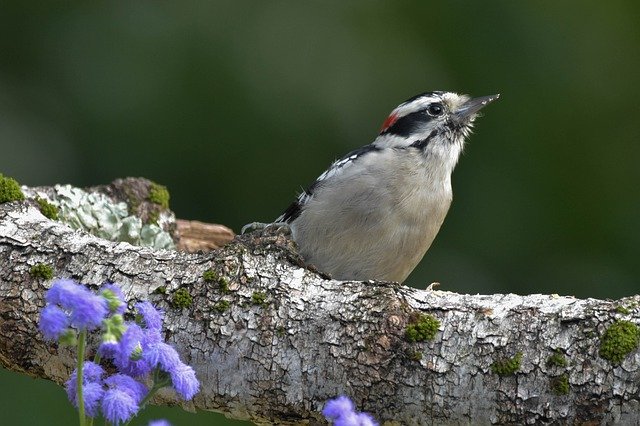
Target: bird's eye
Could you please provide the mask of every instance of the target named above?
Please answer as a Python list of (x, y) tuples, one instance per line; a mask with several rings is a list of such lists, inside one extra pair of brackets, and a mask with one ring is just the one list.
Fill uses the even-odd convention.
[(426, 110), (429, 115), (435, 117), (441, 116), (443, 114), (444, 110), (443, 106), (442, 105), (438, 103), (434, 103), (429, 105)]

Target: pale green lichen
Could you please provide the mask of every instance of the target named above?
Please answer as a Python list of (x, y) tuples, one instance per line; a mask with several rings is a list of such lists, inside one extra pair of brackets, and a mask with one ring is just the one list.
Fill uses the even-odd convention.
[(428, 314), (420, 314), (406, 327), (405, 334), (406, 337), (409, 342), (421, 342), (433, 340), (440, 326), (440, 321), (432, 315)]
[(7, 177), (0, 173), (0, 204), (7, 202), (17, 201), (21, 201), (25, 199), (25, 197), (17, 181), (11, 177)]
[(29, 271), (31, 276), (35, 278), (40, 279), (49, 280), (53, 278), (53, 267), (43, 263), (39, 263), (32, 266)]
[(640, 340), (640, 330), (637, 325), (629, 321), (621, 320), (615, 322), (607, 328), (602, 337), (600, 343), (599, 355), (614, 365), (620, 364), (626, 356), (638, 348)]
[[(83, 230), (101, 238), (113, 241), (123, 241), (135, 245), (152, 247), (158, 249), (174, 249), (175, 245), (170, 234), (159, 225), (155, 223), (143, 223), (139, 217), (129, 214), (127, 204), (123, 202), (114, 202), (110, 197), (98, 192), (88, 192), (70, 185), (56, 185), (48, 202), (58, 208), (59, 219), (74, 228)], [(170, 216), (165, 220), (164, 216), (169, 214), (162, 213), (157, 221), (170, 220)]]
[(491, 364), (491, 368), (492, 372), (501, 376), (507, 376), (515, 374), (519, 370), (521, 366), (522, 355), (523, 356), (522, 352), (518, 352), (515, 356), (498, 360)]

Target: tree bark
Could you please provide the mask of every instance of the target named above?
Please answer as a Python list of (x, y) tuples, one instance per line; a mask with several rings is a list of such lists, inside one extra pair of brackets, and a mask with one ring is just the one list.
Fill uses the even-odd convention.
[[(69, 277), (95, 287), (107, 281), (121, 284), (130, 303), (147, 299), (166, 311), (166, 338), (196, 370), (202, 390), (187, 407), (218, 411), (260, 424), (325, 424), (320, 412), (325, 401), (343, 393), (351, 397), (360, 411), (369, 412), (382, 423), (410, 425), (437, 424), (578, 423), (640, 424), (640, 354), (637, 349), (637, 334), (616, 335), (614, 325), (631, 323), (631, 331), (640, 320), (639, 296), (613, 301), (542, 295), (463, 295), (439, 290), (419, 290), (392, 283), (335, 281), (306, 267), (285, 235), (253, 234), (237, 237), (225, 247), (211, 252), (190, 253), (155, 249), (102, 239), (42, 216), (33, 199), (0, 204), (0, 360), (5, 368), (63, 383), (74, 368), (72, 350), (44, 342), (37, 329), (38, 316), (51, 281), (31, 276), (31, 267), (42, 262), (53, 267), (55, 277)], [(432, 340), (411, 341), (411, 331), (420, 330), (421, 321), (437, 327)], [(175, 296), (178, 289), (185, 289), (193, 300), (188, 307), (177, 307)], [(174, 402), (167, 394), (157, 403)], [(608, 347), (620, 358), (611, 358)]]

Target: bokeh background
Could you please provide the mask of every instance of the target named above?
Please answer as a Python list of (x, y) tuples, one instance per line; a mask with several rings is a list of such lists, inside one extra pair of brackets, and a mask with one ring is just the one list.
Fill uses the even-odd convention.
[[(272, 220), (338, 156), (372, 141), (389, 111), (413, 94), (436, 89), (459, 91), (476, 96), (501, 93), (501, 99), (486, 109), (454, 175), (454, 204), (433, 247), (406, 283), (421, 288), (437, 280), (445, 290), (474, 293), (556, 293), (581, 297), (615, 298), (638, 293), (640, 230), (640, 2), (387, 1), (310, 2), (279, 1), (261, 2), (2, 2), (0, 6), (0, 172), (30, 186), (69, 183), (80, 186), (104, 184), (123, 176), (143, 176), (169, 186), (173, 211), (181, 218), (223, 223), (237, 231), (246, 222)], [(0, 405), (7, 424), (63, 424), (76, 420), (61, 389), (52, 384), (0, 371)], [(156, 408), (152, 415), (171, 419), (176, 424), (227, 424), (219, 414), (184, 415), (180, 409)], [(34, 396), (45, 400), (36, 406)]]

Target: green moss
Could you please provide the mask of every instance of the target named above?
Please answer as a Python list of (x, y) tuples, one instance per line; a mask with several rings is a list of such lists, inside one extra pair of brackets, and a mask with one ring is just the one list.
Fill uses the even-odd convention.
[(607, 328), (602, 337), (600, 343), (599, 355), (614, 365), (620, 364), (628, 354), (637, 349), (640, 339), (640, 331), (637, 325), (629, 321), (623, 320), (615, 322)]
[(150, 211), (147, 218), (147, 223), (150, 224), (158, 224), (160, 213), (159, 211), (153, 210), (154, 211)]
[(254, 305), (261, 305), (261, 306), (266, 304), (266, 293), (262, 292), (254, 292), (252, 295), (252, 301)]
[(558, 349), (556, 349), (553, 355), (552, 355), (547, 358), (546, 365), (549, 367), (553, 366), (558, 367), (566, 367), (568, 364), (566, 359), (563, 353)]
[(565, 373), (560, 376), (551, 379), (550, 384), (551, 391), (555, 394), (560, 396), (569, 394), (569, 387), (568, 374)]
[(415, 352), (410, 353), (410, 359), (414, 361), (418, 361), (422, 360), (423, 356), (423, 353), (420, 351), (413, 351)]
[(156, 183), (152, 183), (149, 189), (149, 193), (148, 197), (149, 201), (159, 205), (167, 210), (169, 207), (169, 203), (170, 195), (167, 188), (164, 186)]
[(279, 337), (283, 337), (285, 335), (285, 331), (286, 331), (284, 326), (278, 326), (276, 329), (277, 336)]
[(510, 358), (507, 358), (496, 361), (491, 365), (492, 372), (501, 376), (506, 376), (515, 374), (519, 370), (521, 366), (522, 355), (523, 356), (522, 352), (518, 352), (516, 355)]
[(620, 305), (615, 308), (616, 312), (620, 313), (625, 315), (630, 314), (631, 311), (627, 308), (623, 306)]
[(230, 305), (229, 301), (221, 300), (214, 305), (214, 309), (221, 313), (229, 309)]
[(151, 293), (156, 294), (167, 294), (167, 291), (166, 286), (159, 286)]
[(29, 272), (33, 278), (40, 279), (49, 280), (53, 278), (53, 268), (46, 264), (42, 263), (38, 263), (31, 267)]
[(428, 314), (421, 314), (413, 319), (410, 324), (406, 326), (405, 335), (409, 342), (421, 342), (433, 340), (440, 325), (440, 321), (432, 315)]
[(46, 217), (52, 220), (58, 220), (58, 208), (54, 205), (50, 203), (46, 200), (37, 196), (36, 201), (38, 203), (40, 212)]
[(203, 280), (206, 282), (215, 282), (217, 281), (219, 277), (215, 270), (211, 270), (213, 269), (209, 269), (205, 271), (204, 271), (202, 275)]
[(12, 178), (3, 176), (0, 172), (0, 204), (7, 202), (24, 200), (24, 196), (17, 181)]
[(173, 305), (178, 308), (184, 308), (189, 307), (192, 303), (192, 297), (189, 293), (186, 288), (177, 289), (173, 295)]
[(210, 269), (202, 273), (202, 277), (205, 282), (213, 283), (218, 282), (219, 286), (222, 293), (229, 293), (229, 282), (227, 278), (219, 276), (215, 270)]

